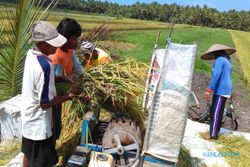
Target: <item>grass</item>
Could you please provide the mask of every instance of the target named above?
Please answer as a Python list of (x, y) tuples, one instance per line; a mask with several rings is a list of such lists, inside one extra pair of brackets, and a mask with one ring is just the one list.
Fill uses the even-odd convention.
[(192, 159), (188, 149), (187, 149), (182, 145), (180, 149), (180, 151), (177, 164), (178, 167), (192, 167), (195, 165), (192, 163)]
[[(214, 142), (219, 145), (221, 146), (217, 149), (219, 153), (224, 153), (224, 157), (227, 162), (228, 162), (230, 166), (245, 167), (250, 166), (250, 160), (249, 162), (250, 154), (250, 141), (246, 139), (242, 136), (226, 135), (220, 135), (218, 139), (219, 140), (211, 140)], [(204, 132), (199, 135), (203, 138), (204, 138), (208, 132)]]
[[(230, 46), (234, 46), (230, 33), (225, 30), (220, 29), (204, 28), (197, 27), (195, 28), (174, 28), (172, 35), (172, 42), (178, 43), (187, 44), (197, 43), (198, 47), (195, 65), (195, 71), (211, 72), (212, 66), (210, 62), (201, 60), (200, 55), (208, 49), (208, 47), (215, 43), (220, 43), (225, 44)], [(146, 62), (150, 61), (155, 41), (156, 41), (156, 37), (158, 30), (151, 30), (139, 31), (135, 30), (135, 31), (122, 32), (117, 36), (115, 36), (113, 40), (119, 42), (131, 43), (136, 46), (132, 49), (128, 50), (124, 50), (120, 49), (116, 51), (119, 55), (136, 57), (135, 58), (140, 61)], [(159, 48), (165, 48), (166, 40), (170, 29), (166, 29), (161, 31), (161, 37), (159, 43)]]

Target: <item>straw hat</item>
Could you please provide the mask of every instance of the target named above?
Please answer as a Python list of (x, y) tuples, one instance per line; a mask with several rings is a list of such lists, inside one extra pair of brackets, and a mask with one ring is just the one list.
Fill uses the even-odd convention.
[(201, 55), (201, 59), (206, 60), (211, 60), (215, 59), (215, 55), (214, 52), (217, 51), (222, 51), (224, 50), (227, 54), (228, 56), (236, 52), (236, 49), (230, 47), (225, 45), (219, 44), (215, 44), (211, 46), (205, 53)]

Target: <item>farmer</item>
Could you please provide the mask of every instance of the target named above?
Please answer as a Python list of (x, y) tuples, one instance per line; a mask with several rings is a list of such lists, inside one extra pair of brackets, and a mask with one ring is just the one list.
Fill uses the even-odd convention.
[(206, 60), (211, 60), (215, 59), (213, 66), (212, 74), (212, 78), (208, 87), (204, 94), (205, 98), (205, 99), (209, 99), (210, 93), (214, 92), (213, 93), (212, 105), (210, 115), (210, 138), (213, 139), (218, 139), (218, 134), (220, 130), (223, 114), (226, 101), (232, 94), (232, 65), (230, 59), (230, 55), (236, 52), (236, 50), (227, 46), (219, 44), (213, 44), (201, 57), (201, 59)]
[(50, 58), (52, 59), (52, 63), (54, 68), (56, 79), (57, 80), (66, 80), (72, 82), (74, 81), (72, 79), (73, 75), (81, 75), (83, 72), (83, 68), (78, 59), (73, 49), (77, 46), (77, 42), (82, 30), (80, 24), (73, 19), (71, 18), (67, 18), (62, 20), (61, 21), (57, 27), (57, 31), (64, 36), (67, 40), (67, 41), (62, 47), (57, 49), (55, 54), (51, 55)]
[(34, 24), (32, 28), (32, 38), (36, 45), (36, 48), (30, 49), (27, 54), (24, 68), (22, 88), (22, 104), (21, 108), (22, 128), (22, 145), (21, 149), (24, 154), (23, 163), (23, 167), (50, 167), (55, 165), (58, 161), (52, 134), (53, 123), (52, 120), (52, 107), (72, 98), (74, 92), (57, 97), (54, 82), (54, 74), (52, 71), (52, 65), (48, 56), (55, 53), (56, 49), (66, 43), (67, 39), (60, 35), (53, 25), (44, 21), (39, 21)]
[(106, 62), (111, 62), (111, 58), (109, 54), (103, 50), (99, 48), (94, 48), (93, 44), (88, 41), (82, 41), (81, 46), (82, 47), (80, 47), (84, 54), (84, 57), (87, 61), (88, 59), (87, 65), (87, 69), (93, 66), (95, 66), (103, 64)]
[[(67, 41), (62, 47), (58, 48), (54, 54), (50, 56), (53, 65), (55, 76), (56, 82), (65, 82), (65, 81), (73, 83), (73, 76), (78, 76), (82, 74), (83, 74), (83, 68), (78, 59), (73, 49), (76, 47), (78, 39), (79, 38), (81, 34), (81, 29), (82, 31), (80, 24), (78, 23), (73, 19), (69, 18), (66, 18), (61, 21), (57, 27), (57, 31), (64, 36), (67, 40)], [(59, 138), (61, 131), (62, 126), (61, 119), (61, 111), (62, 105), (59, 105), (52, 108), (57, 112), (53, 112), (53, 118), (55, 126), (54, 130), (54, 134), (55, 140)]]

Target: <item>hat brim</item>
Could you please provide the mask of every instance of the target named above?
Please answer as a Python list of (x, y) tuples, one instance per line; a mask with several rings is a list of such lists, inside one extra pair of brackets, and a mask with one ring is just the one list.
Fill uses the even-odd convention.
[(214, 60), (215, 59), (215, 55), (214, 52), (219, 51), (220, 51), (224, 50), (228, 56), (229, 56), (235, 53), (236, 51), (236, 49), (231, 48), (229, 49), (221, 49), (215, 50), (211, 52), (207, 52), (202, 55), (201, 58), (201, 59), (206, 60)]
[(59, 35), (55, 38), (50, 40), (44, 41), (47, 43), (53, 46), (58, 48), (64, 45), (67, 41), (67, 39), (63, 36), (61, 34), (57, 34)]

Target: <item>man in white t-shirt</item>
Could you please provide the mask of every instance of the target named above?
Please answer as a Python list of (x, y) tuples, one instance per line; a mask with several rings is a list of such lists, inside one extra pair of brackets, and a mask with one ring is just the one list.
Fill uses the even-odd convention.
[(22, 88), (22, 106), (21, 110), (22, 126), (22, 152), (24, 153), (23, 166), (26, 167), (30, 166), (33, 167), (47, 167), (54, 166), (58, 161), (52, 134), (53, 123), (52, 120), (52, 107), (72, 98), (74, 92), (61, 96), (56, 96), (56, 91), (54, 81), (54, 74), (51, 62), (48, 56), (54, 53), (58, 47), (60, 47), (68, 40), (59, 34), (55, 27), (46, 21), (39, 21), (34, 24), (32, 28), (32, 38), (36, 45), (36, 48), (30, 49), (27, 54), (24, 69)]

